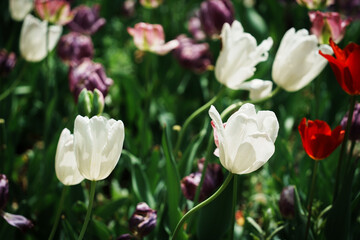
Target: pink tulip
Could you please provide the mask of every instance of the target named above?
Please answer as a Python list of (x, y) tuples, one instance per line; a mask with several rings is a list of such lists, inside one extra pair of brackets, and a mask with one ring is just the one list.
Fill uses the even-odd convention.
[(313, 11), (309, 13), (309, 17), (312, 24), (311, 33), (317, 36), (320, 43), (328, 43), (330, 36), (336, 44), (341, 41), (345, 34), (347, 25), (352, 21), (349, 19), (343, 20), (338, 12), (327, 12)]
[(71, 11), (69, 2), (65, 0), (35, 0), (35, 9), (40, 18), (49, 22), (60, 25), (64, 25), (71, 21), (73, 18), (73, 14)]
[(141, 22), (136, 24), (135, 24), (134, 28), (127, 28), (128, 33), (134, 38), (134, 42), (136, 46), (139, 50), (152, 52), (160, 55), (164, 55), (178, 46), (179, 44), (178, 40), (173, 40), (165, 43), (165, 38), (163, 28), (160, 24), (150, 24)]

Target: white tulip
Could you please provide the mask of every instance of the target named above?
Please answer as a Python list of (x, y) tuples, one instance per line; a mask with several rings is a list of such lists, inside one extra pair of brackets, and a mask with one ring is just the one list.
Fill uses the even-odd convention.
[(55, 170), (57, 178), (65, 185), (75, 185), (81, 182), (84, 178), (80, 173), (77, 167), (76, 158), (75, 160), (74, 143), (73, 136), (68, 129), (65, 128), (61, 133), (57, 147), (55, 161)]
[(319, 50), (326, 54), (332, 54), (333, 52), (330, 46), (324, 44), (319, 46), (317, 37), (314, 35), (310, 35), (306, 29), (302, 29), (296, 32), (294, 28), (290, 28), (285, 34), (282, 39), (272, 67), (272, 78), (275, 83), (287, 91), (296, 91), (302, 88), (311, 82), (314, 78), (318, 76), (323, 69), (328, 61), (319, 54)]
[(217, 60), (215, 67), (215, 75), (218, 81), (228, 87), (235, 90), (239, 89), (239, 86), (246, 80), (253, 76), (256, 69), (255, 66), (260, 62), (267, 60), (268, 56), (268, 52), (273, 43), (271, 36), (265, 40), (258, 46), (255, 38), (248, 33), (245, 33), (240, 22), (234, 21), (231, 26), (227, 23), (224, 24), (221, 33), (222, 45), (222, 49)]
[(32, 0), (9, 0), (9, 7), (11, 18), (17, 21), (22, 21), (29, 12), (33, 9), (34, 5), (34, 1)]
[(78, 168), (80, 172), (86, 179), (94, 181), (95, 180), (102, 180), (109, 176), (115, 167), (118, 161), (122, 151), (124, 138), (125, 135), (123, 122), (112, 119), (108, 120), (104, 117), (100, 116), (95, 116), (90, 119), (86, 117), (79, 116), (76, 117), (74, 127), (74, 149)]
[(253, 79), (253, 80), (242, 83), (239, 88), (240, 89), (249, 91), (249, 98), (252, 100), (257, 100), (262, 99), (270, 95), (271, 93), (273, 84), (272, 81), (267, 81), (259, 79)]
[(275, 150), (275, 146), (274, 143), (278, 135), (279, 125), (276, 115), (271, 111), (260, 111), (256, 114), (255, 106), (249, 103), (244, 105), (232, 115), (224, 125), (220, 115), (213, 105), (208, 112), (212, 120), (212, 124), (214, 128), (214, 134), (215, 144), (217, 144), (220, 161), (223, 166), (232, 173), (237, 174), (243, 174), (250, 173), (256, 170), (266, 163), (273, 154)]
[[(47, 56), (48, 52), (53, 50), (61, 35), (62, 31), (62, 26), (56, 25), (52, 25), (48, 27), (47, 21), (42, 21), (29, 14), (25, 18), (22, 27), (20, 37), (20, 51), (25, 60), (32, 62), (37, 62), (43, 60)], [(47, 31), (48, 33), (48, 37), (49, 43), (47, 44)], [(45, 49), (48, 44), (48, 50)]]

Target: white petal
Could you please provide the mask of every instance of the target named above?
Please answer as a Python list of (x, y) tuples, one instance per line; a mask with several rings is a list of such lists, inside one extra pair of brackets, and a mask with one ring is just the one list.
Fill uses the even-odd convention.
[(68, 129), (64, 129), (61, 134), (59, 140), (57, 147), (55, 159), (55, 170), (57, 178), (65, 185), (74, 185), (80, 183), (84, 178), (80, 173), (77, 167), (74, 150), (73, 140), (73, 136)]
[(32, 10), (34, 5), (33, 0), (10, 0), (9, 3), (9, 7), (11, 18), (17, 21), (22, 21), (28, 13)]
[(46, 49), (47, 41), (46, 35), (47, 31), (48, 25), (46, 21), (41, 21), (29, 14), (25, 18), (22, 27), (20, 37), (20, 51), (23, 57), (28, 61), (33, 62), (37, 62), (42, 60), (46, 57), (48, 52), (52, 50), (55, 46), (60, 37), (62, 30), (61, 26), (54, 25), (49, 27), (49, 40), (48, 51)]
[(247, 90), (251, 92), (250, 93), (249, 96), (251, 100), (258, 100), (266, 97), (270, 95), (272, 88), (273, 84), (271, 81), (267, 81), (258, 79), (256, 79), (249, 81), (245, 82), (240, 85), (239, 89)]
[(279, 124), (276, 116), (274, 112), (270, 111), (259, 111), (257, 115), (257, 119), (260, 132), (264, 132), (267, 133), (272, 142), (276, 142), (275, 141), (277, 137), (279, 128)]
[(112, 171), (118, 162), (122, 149), (124, 137), (124, 127), (122, 121), (116, 121), (112, 119), (108, 120), (101, 116), (95, 116), (90, 119), (86, 117), (78, 116), (75, 120), (74, 133), (75, 138), (74, 142), (76, 157), (80, 173), (87, 179), (92, 180), (101, 180), (107, 177)]

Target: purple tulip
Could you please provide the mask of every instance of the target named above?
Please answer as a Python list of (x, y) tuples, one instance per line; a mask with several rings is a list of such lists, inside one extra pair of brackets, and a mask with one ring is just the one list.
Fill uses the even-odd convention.
[(174, 56), (182, 67), (187, 68), (196, 72), (199, 73), (205, 72), (212, 63), (211, 54), (209, 50), (209, 45), (206, 43), (197, 43), (192, 39), (188, 38), (184, 35), (181, 35), (176, 38), (179, 42), (179, 46), (172, 51)]
[(286, 186), (288, 187), (284, 187), (281, 193), (279, 203), (279, 207), (281, 215), (285, 218), (290, 219), (294, 218), (295, 214), (295, 191), (294, 186)]
[(195, 40), (200, 41), (205, 39), (206, 38), (206, 34), (205, 33), (202, 29), (201, 22), (199, 16), (199, 12), (197, 11), (194, 16), (191, 17), (188, 22), (188, 30), (192, 35)]
[(130, 230), (135, 237), (137, 238), (141, 238), (147, 235), (156, 227), (157, 219), (157, 212), (149, 207), (145, 202), (137, 203), (136, 210), (133, 214), (129, 220), (129, 226)]
[(104, 69), (102, 65), (98, 63), (95, 63), (89, 59), (84, 59), (80, 64), (75, 66), (71, 66), (69, 72), (69, 81), (70, 91), (73, 93), (75, 101), (77, 102), (78, 97), (82, 89), (85, 88), (92, 91), (95, 89), (99, 89), (105, 98), (108, 92), (108, 88), (113, 84), (113, 80), (107, 77)]
[(200, 10), (199, 15), (200, 13), (200, 18), (202, 26), (205, 32), (208, 36), (212, 38), (216, 38), (220, 33), (222, 29), (224, 23), (228, 23), (231, 25), (234, 20), (234, 8), (230, 0), (206, 0), (201, 3)]
[(91, 8), (87, 6), (83, 5), (80, 6), (74, 9), (75, 14), (74, 18), (67, 26), (73, 31), (88, 35), (91, 35), (98, 31), (106, 22), (105, 18), (100, 18), (99, 13), (100, 9), (100, 5), (95, 5)]
[[(352, 124), (349, 133), (349, 139), (353, 141), (358, 140), (360, 140), (360, 103), (356, 103), (354, 110), (352, 120)], [(343, 118), (341, 122), (341, 125), (343, 129), (346, 129), (347, 124), (348, 120), (348, 111), (345, 116)]]
[(76, 32), (70, 32), (60, 38), (57, 48), (57, 52), (60, 58), (66, 63), (73, 65), (73, 64), (77, 64), (83, 60), (85, 58), (92, 58), (94, 50), (92, 41), (90, 37)]
[(18, 228), (23, 231), (25, 231), (33, 227), (33, 226), (32, 222), (28, 219), (20, 215), (11, 214), (4, 211), (5, 206), (7, 202), (9, 190), (9, 184), (6, 175), (2, 174), (0, 174), (0, 215), (11, 225)]
[[(212, 194), (214, 193), (217, 188), (219, 188), (223, 181), (223, 175), (221, 166), (218, 164), (209, 164), (206, 170), (205, 176), (202, 187), (200, 193), (199, 200), (200, 202), (208, 198)], [(204, 158), (199, 160), (198, 165), (198, 172), (192, 173), (188, 176), (184, 177), (181, 181), (181, 188), (183, 193), (186, 198), (193, 201), (196, 193), (196, 190), (199, 185), (201, 178), (201, 174), (203, 166), (205, 160)]]
[(16, 64), (16, 56), (14, 52), (8, 53), (5, 49), (1, 49), (0, 52), (0, 74), (1, 76), (5, 76), (10, 73), (15, 66)]

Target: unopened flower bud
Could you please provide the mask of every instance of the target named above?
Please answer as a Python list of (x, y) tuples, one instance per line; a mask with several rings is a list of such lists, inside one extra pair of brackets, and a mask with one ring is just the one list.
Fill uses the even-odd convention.
[(129, 226), (130, 230), (136, 238), (141, 238), (147, 235), (156, 227), (157, 217), (157, 212), (149, 207), (145, 202), (137, 203), (136, 210), (132, 216), (129, 220)]
[(286, 186), (288, 187), (284, 187), (281, 193), (279, 203), (279, 207), (281, 215), (285, 218), (290, 219), (294, 218), (295, 214), (295, 191), (294, 186)]
[[(352, 119), (352, 124), (349, 133), (349, 139), (353, 141), (358, 140), (360, 140), (360, 103), (357, 103), (355, 106)], [(347, 124), (348, 120), (348, 113), (349, 115), (348, 111), (345, 116), (343, 118), (341, 122), (341, 125), (342, 129), (346, 129)]]
[(91, 113), (93, 116), (96, 115), (100, 115), (103, 111), (105, 102), (104, 99), (103, 94), (98, 89), (94, 89), (93, 94), (92, 105), (92, 109)]
[(85, 58), (92, 58), (94, 50), (92, 41), (90, 37), (76, 32), (69, 32), (71, 33), (65, 35), (60, 38), (57, 49), (58, 56), (65, 62), (70, 64), (74, 63), (76, 64), (80, 62)]
[(225, 22), (231, 25), (234, 20), (234, 8), (230, 0), (206, 0), (201, 3), (200, 10), (199, 15), (200, 13), (200, 18), (202, 26), (205, 32), (208, 36), (213, 38), (217, 37), (220, 33)]
[(92, 99), (93, 95), (91, 91), (89, 91), (85, 88), (83, 88), (78, 97), (78, 105), (77, 103), (78, 111), (79, 115), (85, 116), (89, 116), (91, 112), (92, 107), (91, 106)]

